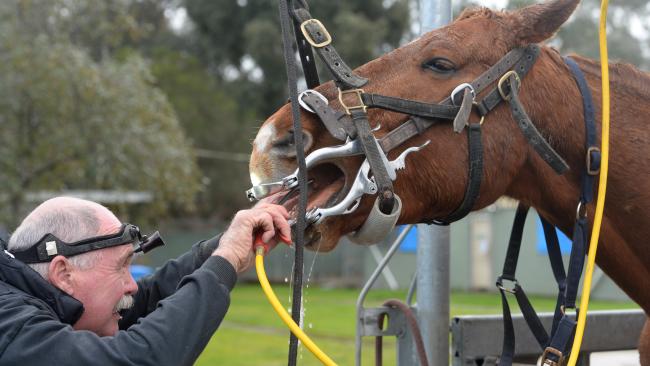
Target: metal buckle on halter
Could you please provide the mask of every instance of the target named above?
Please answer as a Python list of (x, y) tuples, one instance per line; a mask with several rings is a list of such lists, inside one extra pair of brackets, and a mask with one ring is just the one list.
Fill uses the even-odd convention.
[(576, 210), (576, 220), (583, 219), (585, 219), (587, 216), (587, 210), (586, 203), (581, 200), (578, 204)]
[(514, 279), (504, 279), (510, 281), (514, 284), (513, 285), (512, 289), (506, 288), (503, 284), (504, 277), (500, 276), (497, 279), (496, 284), (497, 288), (504, 291), (509, 293), (514, 294), (516, 293), (516, 289), (519, 285), (518, 280)]
[(308, 105), (303, 100), (304, 97), (309, 95), (312, 94), (319, 98), (321, 100), (322, 100), (325, 105), (329, 105), (327, 98), (317, 91), (311, 89), (307, 89), (299, 94), (298, 97), (298, 101), (300, 106), (306, 110), (312, 113), (316, 112)]
[[(479, 106), (478, 102), (474, 101), (473, 100), (472, 105), (478, 108), (477, 109), (478, 114), (481, 116), (480, 119), (479, 124), (482, 125), (483, 125), (485, 119), (485, 115), (481, 115), (480, 109), (478, 107)], [(468, 124), (469, 126), (469, 122), (468, 120)]]
[[(542, 355), (541, 362), (543, 366), (557, 366), (562, 365), (562, 364), (564, 360), (564, 356), (562, 352), (554, 348), (549, 346), (550, 347), (546, 347)], [(558, 357), (557, 361), (550, 360), (552, 359), (547, 358), (549, 354), (550, 354), (554, 355)]]
[(472, 95), (472, 100), (476, 99), (476, 95), (474, 87), (469, 83), (462, 83), (455, 87), (451, 93), (450, 97), (451, 99), (452, 105), (457, 106), (457, 105), (455, 101), (455, 96), (460, 92), (464, 91), (464, 89), (469, 88)]
[[(365, 90), (361, 89), (341, 90), (339, 87), (338, 92), (338, 98), (340, 103), (343, 107), (346, 113), (346, 114), (350, 115), (350, 111), (356, 109), (362, 109), (363, 112), (366, 112), (367, 108), (363, 101), (362, 96)], [(343, 97), (349, 94), (353, 94), (357, 96), (357, 105), (348, 105), (343, 101)]]
[(594, 175), (598, 175), (600, 171), (600, 162), (595, 168), (592, 166), (593, 162), (592, 154), (597, 153), (599, 157), (601, 152), (599, 148), (594, 146), (592, 146), (587, 149), (586, 158), (586, 162), (587, 174), (594, 176)]
[[(304, 36), (308, 43), (313, 47), (318, 48), (322, 48), (332, 43), (332, 37), (322, 23), (317, 19), (311, 19), (305, 20), (305, 21), (301, 23), (300, 28)], [(314, 24), (319, 27), (325, 40), (319, 43), (314, 40), (311, 36), (309, 32), (306, 27), (309, 24)]]
[(503, 99), (507, 101), (511, 99), (511, 94), (506, 94), (503, 89), (503, 84), (507, 81), (509, 80), (510, 76), (515, 76), (516, 81), (518, 85), (521, 85), (521, 80), (517, 72), (512, 70), (511, 70), (507, 72), (499, 79), (498, 84), (498, 89), (499, 93)]

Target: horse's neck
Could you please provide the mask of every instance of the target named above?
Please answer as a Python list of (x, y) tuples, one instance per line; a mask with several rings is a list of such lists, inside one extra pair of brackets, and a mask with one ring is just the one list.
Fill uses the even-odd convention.
[[(539, 166), (545, 164), (541, 159), (529, 159), (509, 194), (535, 207), (544, 213), (566, 232), (572, 227), (580, 189), (580, 183), (585, 162), (583, 102), (572, 75), (567, 70), (557, 77), (545, 77), (564, 68), (562, 59), (552, 51), (546, 51), (546, 58), (541, 66), (545, 70), (532, 77), (543, 84), (538, 89), (540, 94), (535, 99), (542, 102), (532, 104), (529, 111), (534, 122), (554, 147), (569, 163), (571, 170), (563, 176), (557, 176), (547, 167)], [(650, 151), (650, 133), (646, 127), (646, 121), (650, 115), (650, 88), (637, 80), (629, 81), (625, 77), (644, 78), (650, 85), (650, 77), (627, 66), (619, 67), (611, 83), (610, 169), (608, 191), (608, 213), (620, 216), (625, 219), (614, 219), (612, 224), (622, 230), (633, 221), (650, 229), (650, 215), (645, 214), (645, 208), (650, 207), (650, 167), (646, 164)], [(601, 127), (601, 88), (600, 68), (596, 62), (579, 57), (575, 57), (584, 73), (592, 93), (597, 128), (597, 140), (600, 141)], [(635, 219), (629, 221), (630, 209), (643, 207), (643, 212), (637, 212)]]

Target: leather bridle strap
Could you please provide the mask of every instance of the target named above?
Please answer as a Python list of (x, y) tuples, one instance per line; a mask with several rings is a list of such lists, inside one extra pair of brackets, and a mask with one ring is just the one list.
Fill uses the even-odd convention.
[(308, 89), (312, 89), (320, 85), (320, 82), (311, 45), (306, 39), (300, 28), (300, 23), (297, 21), (295, 13), (296, 8), (303, 8), (308, 10), (308, 5), (305, 0), (297, 0), (294, 4), (295, 8), (291, 9), (290, 10), (292, 14), (295, 38), (298, 49), (302, 67)]
[[(417, 102), (372, 94), (368, 97), (362, 94), (362, 98), (368, 98), (366, 104), (369, 108), (375, 107), (399, 111), (410, 114), (411, 118), (390, 132), (382, 138), (381, 144), (384, 151), (390, 151), (412, 137), (419, 134), (438, 121), (428, 120), (422, 118), (432, 118), (453, 120), (457, 114), (448, 114), (446, 108), (452, 109), (457, 112), (459, 108), (452, 105), (451, 97), (446, 98), (438, 104)], [(513, 49), (495, 64), (470, 83), (476, 96), (495, 82), (510, 69), (515, 69), (522, 78), (526, 75), (536, 60), (539, 53), (539, 46), (532, 44), (524, 48)], [(486, 97), (476, 103), (479, 114), (484, 116), (503, 100), (500, 95), (498, 88), (494, 88)], [(429, 114), (419, 115), (414, 111), (422, 111)], [(415, 108), (409, 110), (404, 109), (412, 106)], [(482, 104), (486, 105), (483, 109)]]
[(335, 138), (344, 142), (348, 137), (355, 138), (357, 134), (357, 132), (352, 123), (349, 116), (343, 112), (332, 108), (315, 94), (307, 94), (302, 97), (302, 101), (311, 108), (321, 121), (330, 134)]
[(373, 135), (371, 131), (365, 110), (361, 109), (354, 109), (349, 112), (357, 132), (357, 138), (359, 138), (365, 155), (369, 163), (370, 169), (374, 176), (375, 182), (377, 185), (380, 209), (384, 213), (389, 213), (392, 211), (395, 199), (394, 198), (392, 180), (388, 174), (383, 151), (380, 151), (380, 147)]
[(518, 90), (519, 86), (515, 79), (514, 75), (511, 75), (509, 79), (510, 90), (511, 89), (508, 100), (512, 114), (520, 129), (530, 144), (543, 160), (558, 174), (562, 174), (570, 168), (565, 161), (549, 144), (536, 128), (530, 119), (520, 101)]
[(306, 8), (300, 6), (295, 8), (292, 14), (295, 22), (300, 24), (299, 28), (305, 39), (314, 49), (333, 76), (336, 83), (340, 85), (344, 89), (359, 88), (366, 84), (368, 80), (356, 74), (352, 70), (343, 60), (332, 45), (332, 39), (330, 34), (320, 21), (314, 19)]
[(425, 118), (435, 118), (453, 120), (458, 112), (459, 107), (448, 104), (444, 104), (428, 103), (369, 93), (362, 93), (361, 97), (365, 105), (369, 108), (380, 108), (406, 114), (413, 115)]

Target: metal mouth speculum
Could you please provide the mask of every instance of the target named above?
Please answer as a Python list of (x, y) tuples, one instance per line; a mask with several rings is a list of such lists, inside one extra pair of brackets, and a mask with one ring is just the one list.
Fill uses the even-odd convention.
[[(314, 151), (306, 157), (305, 161), (308, 170), (323, 161), (333, 159), (359, 155), (363, 154), (362, 146), (359, 140), (349, 140), (344, 144), (331, 147), (325, 147)], [(278, 181), (256, 185), (245, 192), (250, 202), (253, 202), (269, 196), (278, 192), (292, 189), (298, 185), (298, 168), (294, 173), (285, 177)]]

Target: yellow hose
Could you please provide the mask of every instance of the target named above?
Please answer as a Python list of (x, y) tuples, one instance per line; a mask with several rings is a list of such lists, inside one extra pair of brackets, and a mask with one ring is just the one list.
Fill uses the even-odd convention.
[(261, 286), (271, 305), (283, 321), (290, 329), (291, 331), (312, 353), (319, 360), (325, 365), (330, 366), (336, 366), (336, 363), (327, 356), (302, 330), (293, 320), (281, 304), (274, 293), (268, 281), (264, 267), (264, 247), (256, 247), (256, 269), (258, 278)]
[(594, 267), (605, 200), (608, 169), (609, 141), (610, 107), (608, 60), (606, 33), (606, 19), (608, 4), (608, 0), (602, 0), (601, 5), (599, 34), (602, 81), (602, 128), (601, 167), (599, 179), (599, 185), (597, 201), (588, 255), (588, 259), (581, 297), (579, 314), (576, 332), (568, 363), (568, 366), (575, 366), (577, 361), (584, 333)]

